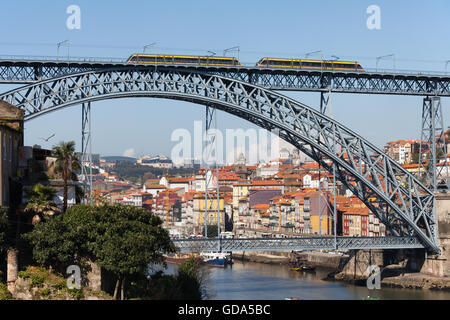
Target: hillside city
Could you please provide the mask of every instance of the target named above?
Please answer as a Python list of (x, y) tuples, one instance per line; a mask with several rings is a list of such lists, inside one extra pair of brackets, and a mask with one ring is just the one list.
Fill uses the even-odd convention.
[[(328, 236), (334, 234), (334, 225), (333, 214), (336, 206), (336, 235), (368, 237), (385, 235), (385, 227), (364, 203), (351, 192), (349, 188), (339, 181), (333, 184), (333, 176), (314, 162), (306, 160), (301, 161), (298, 150), (281, 149), (279, 157), (268, 162), (251, 165), (247, 164), (244, 155), (240, 154), (235, 164), (207, 170), (200, 167), (200, 163), (192, 160), (186, 160), (183, 167), (192, 173), (168, 174), (175, 168), (171, 160), (164, 156), (144, 156), (131, 161), (127, 165), (160, 169), (161, 175), (134, 182), (125, 179), (115, 173), (116, 165), (126, 160), (105, 160), (97, 154), (92, 156), (92, 162), (84, 161), (84, 166), (89, 166), (97, 173), (78, 176), (81, 182), (92, 181), (92, 202), (120, 203), (144, 208), (159, 216), (173, 237), (200, 237), (204, 236), (205, 213), (207, 226), (217, 225), (218, 215), (220, 219), (220, 230), (230, 233), (237, 237), (289, 237), (302, 234)], [(405, 170), (417, 174), (419, 170), (419, 160), (420, 140), (400, 140), (387, 143), (383, 151), (402, 165)], [(438, 168), (445, 164), (445, 155), (440, 155)], [(445, 134), (448, 139), (449, 130)]]

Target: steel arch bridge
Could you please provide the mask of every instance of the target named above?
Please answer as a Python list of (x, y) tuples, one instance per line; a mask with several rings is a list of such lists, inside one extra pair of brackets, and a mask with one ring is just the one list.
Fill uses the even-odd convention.
[[(137, 67), (118, 68), (90, 71), (67, 75), (34, 83), (2, 94), (0, 98), (24, 110), (26, 120), (69, 106), (99, 100), (126, 97), (156, 97), (186, 101), (219, 109), (247, 120), (265, 129), (276, 132), (280, 137), (293, 145), (319, 163), (331, 173), (334, 167), (337, 178), (367, 205), (386, 226), (391, 236), (406, 239), (405, 244), (413, 237), (424, 247), (433, 252), (439, 252), (437, 233), (437, 221), (434, 207), (435, 195), (411, 174), (369, 142), (348, 128), (308, 106), (268, 89), (223, 76), (189, 70), (183, 71), (171, 68), (145, 68)], [(385, 248), (389, 248), (393, 237), (386, 237), (373, 242), (385, 241)]]

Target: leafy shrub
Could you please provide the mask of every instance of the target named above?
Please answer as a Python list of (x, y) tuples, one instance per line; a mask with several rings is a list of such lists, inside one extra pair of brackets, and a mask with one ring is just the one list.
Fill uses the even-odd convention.
[(0, 300), (11, 300), (13, 299), (11, 294), (8, 290), (6, 285), (5, 284), (0, 282)]
[(45, 297), (45, 296), (49, 296), (51, 292), (52, 291), (48, 288), (44, 288), (40, 290), (40, 294)]
[(41, 287), (42, 287), (45, 281), (49, 279), (49, 275), (48, 271), (44, 268), (31, 266), (32, 267), (28, 267), (25, 271), (22, 271), (18, 272), (18, 277), (25, 279), (30, 279), (31, 281), (32, 286)]

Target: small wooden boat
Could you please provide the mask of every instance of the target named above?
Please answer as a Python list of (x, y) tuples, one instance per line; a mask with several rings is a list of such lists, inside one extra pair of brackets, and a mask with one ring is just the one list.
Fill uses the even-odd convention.
[(191, 255), (183, 254), (175, 254), (173, 255), (163, 255), (167, 263), (178, 264), (180, 264), (188, 260), (192, 257)]

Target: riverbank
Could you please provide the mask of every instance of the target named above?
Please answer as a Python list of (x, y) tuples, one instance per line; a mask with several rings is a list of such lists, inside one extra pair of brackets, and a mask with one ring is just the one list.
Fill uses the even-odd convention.
[[(382, 268), (381, 281), (381, 286), (384, 287), (414, 289), (437, 290), (450, 291), (450, 277), (439, 277), (417, 272), (412, 272), (407, 269), (393, 265)], [(315, 267), (329, 269), (330, 271), (323, 280), (328, 281), (336, 281), (348, 283), (359, 286), (366, 286), (367, 277), (357, 277), (340, 272), (342, 265), (349, 256), (341, 253), (342, 255), (314, 251), (310, 252), (296, 253), (311, 265)], [(292, 252), (233, 252), (233, 259), (239, 261), (243, 261), (274, 265), (288, 265), (292, 257)]]
[(233, 259), (241, 261), (254, 262), (268, 264), (287, 264), (295, 258), (299, 257), (308, 262), (308, 264), (312, 266), (338, 270), (342, 259), (347, 257), (346, 255), (338, 254), (333, 254), (315, 251), (298, 253), (288, 252), (262, 252), (253, 251), (249, 252), (233, 252)]
[[(297, 297), (301, 300), (360, 300), (369, 296), (378, 300), (450, 300), (450, 292), (441, 290), (415, 290), (400, 288), (383, 287), (379, 290), (370, 290), (365, 286), (359, 286), (337, 281), (331, 282), (322, 280), (333, 270), (317, 267), (315, 271), (307, 272), (294, 272), (286, 265), (267, 263), (244, 262), (236, 260), (232, 267), (222, 268), (208, 268), (209, 273), (207, 285), (211, 300), (284, 300), (288, 297)], [(176, 264), (170, 266), (176, 269)]]
[(289, 264), (290, 259), (289, 252), (255, 252), (233, 252), (232, 256), (233, 260), (252, 262), (267, 264), (273, 264), (277, 265), (284, 264)]

